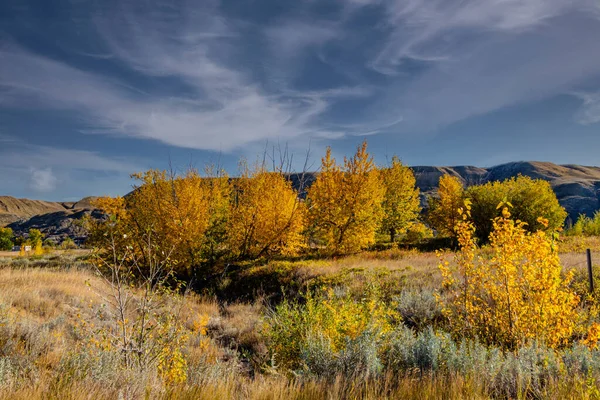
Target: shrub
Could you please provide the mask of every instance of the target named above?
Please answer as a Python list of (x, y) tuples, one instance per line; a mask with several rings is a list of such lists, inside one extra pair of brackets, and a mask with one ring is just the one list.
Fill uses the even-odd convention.
[(339, 356), (360, 336), (369, 331), (374, 342), (378, 342), (383, 336), (392, 331), (394, 324), (399, 318), (396, 311), (380, 300), (376, 290), (373, 290), (360, 300), (356, 300), (347, 295), (336, 295), (332, 289), (317, 295), (307, 293), (306, 304), (292, 303), (286, 300), (276, 307), (268, 318), (266, 336), (270, 345), (270, 350), (276, 364), (288, 369), (297, 370), (302, 368), (302, 352), (311, 341), (311, 348), (320, 349), (318, 354), (324, 354), (325, 350)]
[[(553, 190), (548, 182), (540, 179), (535, 180), (525, 176), (518, 176), (499, 182), (489, 182), (483, 185), (470, 186), (465, 193), (465, 197), (470, 199), (472, 205), (471, 218), (475, 226), (478, 239), (486, 243), (492, 230), (495, 218), (499, 216), (500, 211), (496, 206), (502, 202), (511, 203), (511, 213), (514, 218), (523, 222), (523, 228), (530, 232), (535, 232), (539, 230), (548, 231), (554, 231), (562, 227), (567, 215), (566, 211), (559, 203)], [(538, 221), (539, 217), (545, 218), (545, 225)]]
[(420, 244), (421, 243), (428, 239), (431, 239), (433, 236), (433, 231), (424, 224), (419, 222), (416, 222), (409, 227), (406, 231), (405, 235), (402, 239), (402, 243), (412, 245)]
[(461, 248), (455, 257), (456, 266), (450, 266), (448, 261), (443, 261), (439, 267), (444, 277), (443, 286), (448, 292), (447, 298), (441, 300), (445, 314), (449, 319), (450, 325), (457, 335), (476, 336), (487, 342), (510, 348), (515, 348), (533, 339), (544, 341), (551, 347), (563, 346), (573, 333), (576, 317), (575, 307), (579, 299), (569, 287), (572, 273), (562, 277), (562, 268), (555, 243), (543, 232), (530, 233), (525, 230), (524, 222), (512, 220), (507, 207), (502, 207), (502, 216), (495, 219), (490, 237), (490, 258), (483, 256), (475, 257), (474, 225), (469, 220), (469, 205), (467, 201), (462, 221), (457, 224), (458, 240)]
[(7, 251), (12, 249), (13, 245), (14, 235), (12, 229), (7, 227), (5, 228), (1, 228), (0, 226), (0, 251)]
[(589, 217), (583, 214), (579, 216), (578, 220), (576, 222), (571, 228), (566, 230), (566, 235), (571, 236), (600, 236), (600, 211), (597, 211), (592, 218)]
[(432, 325), (437, 321), (441, 320), (443, 316), (442, 311), (433, 293), (428, 290), (421, 290), (417, 291), (405, 290), (399, 296), (394, 299), (394, 303), (405, 325), (420, 330)]

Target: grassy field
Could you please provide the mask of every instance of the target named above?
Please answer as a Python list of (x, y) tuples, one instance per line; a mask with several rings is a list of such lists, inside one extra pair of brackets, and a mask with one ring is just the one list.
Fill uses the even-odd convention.
[[(163, 296), (153, 310), (161, 317), (176, 316), (181, 325), (165, 344), (158, 334), (155, 340), (167, 349), (158, 351), (157, 361), (142, 368), (122, 368), (122, 355), (109, 345), (118, 325), (107, 301), (113, 289), (85, 261), (83, 253), (50, 254), (40, 258), (0, 258), (0, 398), (13, 399), (53, 398), (85, 399), (144, 398), (186, 399), (281, 399), (398, 398), (433, 399), (472, 398), (600, 398), (600, 354), (577, 346), (556, 352), (539, 345), (506, 353), (470, 342), (458, 341), (443, 333), (444, 322), (433, 294), (441, 285), (438, 254), (403, 250), (389, 250), (333, 259), (278, 261), (231, 266), (194, 294)], [(376, 287), (378, 301), (393, 311), (390, 339), (381, 343), (364, 332), (333, 357), (320, 350), (318, 341), (300, 350), (304, 361), (296, 369), (284, 368), (284, 359), (277, 345), (282, 341), (274, 327), (283, 326), (293, 331), (294, 325), (282, 325), (294, 309), (295, 301), (305, 302), (307, 288), (331, 290), (343, 297), (361, 302)], [(574, 286), (579, 292), (586, 289), (585, 256), (578, 243), (565, 243), (566, 252), (560, 254), (563, 265), (576, 269)], [(346, 308), (345, 303), (325, 303), (326, 307), (335, 308), (333, 315), (343, 319), (346, 312), (360, 314), (365, 308)], [(600, 247), (589, 241), (582, 245), (593, 247), (593, 257), (600, 265)], [(170, 350), (181, 346), (182, 362)], [(380, 309), (376, 304), (366, 312), (378, 313)], [(385, 355), (375, 361), (373, 350)], [(173, 371), (184, 374), (185, 379), (178, 380)], [(443, 253), (441, 258), (451, 260), (452, 253)]]
[[(51, 250), (46, 256), (59, 256), (64, 255), (83, 256), (89, 254), (90, 251), (85, 249), (75, 249), (71, 250)], [(0, 251), (0, 259), (5, 258), (16, 258), (21, 257), (20, 253), (17, 251)], [(30, 255), (26, 254), (27, 257), (30, 257)]]

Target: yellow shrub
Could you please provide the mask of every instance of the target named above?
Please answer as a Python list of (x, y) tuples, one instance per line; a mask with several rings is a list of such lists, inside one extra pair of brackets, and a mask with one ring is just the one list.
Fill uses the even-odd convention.
[(315, 296), (308, 294), (306, 304), (302, 305), (292, 304), (286, 301), (279, 305), (268, 321), (267, 334), (276, 363), (293, 370), (300, 366), (300, 354), (310, 337), (321, 336), (327, 339), (333, 352), (338, 352), (344, 348), (348, 339), (355, 339), (368, 330), (382, 336), (391, 331), (400, 318), (398, 313), (381, 300), (376, 289), (372, 289), (363, 299), (356, 300), (347, 295), (339, 297), (334, 294), (334, 290), (330, 289), (319, 295)]
[[(461, 250), (456, 254), (456, 266), (450, 266), (447, 261), (439, 265), (444, 278), (443, 284), (449, 295), (441, 300), (445, 312), (457, 334), (476, 336), (490, 343), (499, 344), (508, 348), (514, 348), (532, 339), (540, 340), (555, 348), (566, 343), (572, 334), (576, 320), (575, 308), (579, 299), (568, 286), (573, 274), (569, 272), (564, 278), (555, 242), (542, 231), (531, 233), (526, 231), (523, 222), (511, 220), (508, 208), (501, 203), (502, 215), (494, 220), (490, 241), (489, 258), (483, 256), (475, 257), (474, 226), (469, 220), (470, 205), (460, 212), (463, 216), (456, 229)], [(545, 224), (544, 220), (540, 218), (540, 223)]]

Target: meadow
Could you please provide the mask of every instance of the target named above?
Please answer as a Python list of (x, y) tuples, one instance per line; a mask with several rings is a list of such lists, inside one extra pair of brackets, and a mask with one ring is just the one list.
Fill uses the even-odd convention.
[[(556, 350), (534, 342), (509, 351), (450, 335), (434, 293), (441, 287), (440, 260), (451, 259), (453, 254), (422, 253), (415, 250), (392, 249), (334, 258), (256, 262), (223, 272), (216, 282), (199, 292), (167, 293), (153, 310), (159, 318), (176, 315), (182, 329), (165, 343), (159, 335), (149, 339), (164, 347), (170, 362), (124, 367), (120, 350), (112, 346), (107, 334), (120, 323), (109, 312), (105, 295), (111, 290), (85, 257), (75, 252), (31, 258), (0, 258), (0, 397), (10, 399), (53, 398), (88, 399), (104, 398), (275, 399), (400, 398), (433, 399), (464, 398), (599, 398), (597, 382), (600, 377), (600, 352), (575, 341)], [(596, 238), (589, 239), (566, 237), (560, 257), (564, 265), (576, 269), (572, 287), (581, 292), (587, 289), (585, 254), (576, 247), (585, 239), (584, 245), (595, 244), (593, 258), (600, 261), (600, 249)], [(335, 346), (323, 345), (324, 336), (301, 337), (302, 324), (318, 323)], [(306, 296), (309, 287), (325, 294), (319, 297)], [(180, 349), (182, 363), (173, 362), (173, 350)]]

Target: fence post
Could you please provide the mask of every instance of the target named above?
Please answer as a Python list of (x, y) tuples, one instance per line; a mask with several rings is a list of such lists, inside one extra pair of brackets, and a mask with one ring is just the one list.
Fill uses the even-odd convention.
[(594, 281), (592, 265), (591, 250), (588, 248), (587, 250), (586, 248), (587, 258), (588, 273), (589, 279), (589, 287), (590, 293), (592, 293), (593, 295), (594, 289)]

